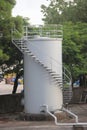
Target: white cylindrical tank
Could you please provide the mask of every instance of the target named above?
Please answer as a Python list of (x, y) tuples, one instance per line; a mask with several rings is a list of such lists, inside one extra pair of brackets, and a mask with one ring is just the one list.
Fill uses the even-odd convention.
[[(36, 58), (31, 58), (33, 57), (27, 54), (29, 53), (24, 54), (24, 99), (25, 109), (25, 113), (38, 114), (40, 114), (41, 106), (44, 104), (48, 105), (50, 111), (54, 111), (61, 108), (63, 103), (63, 99), (62, 90), (58, 84), (56, 85), (53, 78), (49, 72), (44, 68), (46, 67), (50, 69), (55, 72), (55, 74), (59, 75), (61, 78), (62, 81), (62, 40), (61, 38), (57, 39), (53, 38), (44, 38), (38, 37), (28, 41), (27, 46), (29, 50), (35, 57)], [(41, 66), (42, 62), (43, 63), (45, 67)], [(39, 62), (37, 61), (38, 59), (39, 61)]]

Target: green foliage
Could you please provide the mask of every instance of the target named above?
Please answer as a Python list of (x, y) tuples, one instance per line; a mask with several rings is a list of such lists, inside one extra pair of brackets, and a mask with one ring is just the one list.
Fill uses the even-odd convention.
[(8, 68), (9, 67), (13, 65), (17, 65), (21, 63), (20, 62), (23, 58), (23, 57), (20, 51), (18, 50), (17, 49), (12, 43), (12, 33), (11, 33), (14, 28), (18, 29), (19, 33), (18, 32), (15, 34), (17, 38), (21, 37), (21, 36), (23, 32), (23, 26), (24, 24), (28, 24), (28, 21), (29, 19), (21, 17), (21, 16), (12, 17), (12, 9), (16, 3), (15, 0), (1, 0), (0, 3), (0, 32), (2, 35), (0, 38), (0, 66), (4, 64), (6, 64)]
[(0, 3), (0, 20), (8, 19), (11, 15), (11, 11), (15, 4), (15, 0), (1, 0)]
[(0, 64), (2, 64), (6, 61), (9, 60), (9, 56), (2, 52), (4, 51), (0, 49)]
[[(57, 9), (53, 3), (53, 1), (51, 1), (50, 5), (47, 7), (44, 5), (41, 6), (42, 10), (41, 10), (44, 15), (43, 21), (47, 24), (55, 24), (59, 22), (60, 20), (60, 16), (58, 11), (57, 10)], [(55, 14), (55, 15), (54, 16), (54, 14)]]
[(87, 46), (86, 47), (87, 39), (87, 24), (85, 23), (77, 23), (75, 24), (71, 22), (67, 23), (65, 23), (64, 26), (63, 30), (64, 29), (63, 33), (64, 31), (63, 46), (63, 62), (68, 65), (69, 70), (72, 72), (72, 76), (75, 78), (76, 77), (80, 74), (82, 73), (86, 73), (87, 71), (87, 62), (86, 64), (87, 58), (87, 52), (86, 54)]
[(42, 11), (44, 15), (44, 18), (43, 19), (45, 23), (55, 24), (62, 23), (69, 21), (71, 21), (75, 23), (78, 22), (87, 22), (87, 1), (85, 0), (74, 0), (74, 2), (69, 1), (69, 3), (67, 0), (67, 2), (64, 0), (55, 0), (57, 1), (53, 0), (50, 0), (50, 3), (48, 7), (44, 5), (41, 6)]
[[(23, 33), (24, 29), (23, 31), (24, 27), (22, 26), (26, 26), (29, 25), (28, 21), (30, 20), (28, 18), (24, 18), (20, 16), (15, 16), (17, 17), (13, 17), (13, 24), (14, 22), (13, 27), (13, 34), (11, 34), (15, 37), (13, 38), (21, 38), (23, 35)], [(15, 30), (15, 31), (14, 32), (14, 30)]]
[(0, 2), (0, 32), (2, 35), (0, 38), (0, 65), (4, 63), (5, 61), (9, 60), (9, 56), (10, 57), (8, 53), (9, 49), (9, 45), (11, 41), (11, 30), (12, 24), (11, 15), (11, 11), (15, 3), (15, 0), (9, 1), (10, 0), (6, 1), (8, 0), (3, 0), (1, 1)]

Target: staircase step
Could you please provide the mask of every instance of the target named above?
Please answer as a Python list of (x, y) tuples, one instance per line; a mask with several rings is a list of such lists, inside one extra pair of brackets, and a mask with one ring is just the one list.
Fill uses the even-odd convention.
[(21, 47), (20, 45), (21, 49), (26, 50), (24, 49), (28, 50), (27, 47)]
[(57, 79), (55, 80), (56, 79), (51, 80), (56, 83), (60, 83), (62, 82)]
[(40, 62), (40, 65), (44, 67), (44, 64)]
[(61, 83), (59, 83), (59, 86), (62, 86), (63, 89), (63, 84)]
[(62, 81), (58, 79), (53, 79), (53, 83), (54, 82), (62, 83)]
[(19, 45), (23, 45), (23, 44), (18, 42), (19, 43), (15, 43), (19, 46)]
[(60, 89), (63, 89), (63, 85), (61, 84), (56, 84), (55, 83), (56, 87), (60, 87)]
[(22, 41), (13, 41), (17, 44), (22, 44), (24, 42)]
[(62, 77), (60, 75), (55, 72), (52, 74), (50, 75), (53, 76)]
[(61, 79), (63, 79), (61, 77), (57, 76), (52, 76), (51, 74), (52, 77), (56, 79), (56, 78)]
[(32, 58), (36, 59), (36, 56), (33, 55)]
[(26, 44), (25, 43), (24, 41), (15, 41), (17, 42), (13, 41), (15, 44), (20, 45), (28, 45)]
[(31, 54), (32, 54), (29, 49), (28, 48), (28, 53)]
[(58, 77), (55, 78), (51, 76), (54, 81), (58, 81), (62, 82), (62, 79)]
[(49, 71), (50, 75), (53, 74), (54, 74), (56, 73), (51, 70), (51, 69), (47, 70)]
[(44, 66), (42, 66), (46, 69), (48, 69), (48, 67)]
[(37, 63), (40, 64), (40, 61), (36, 58)]
[(32, 54), (28, 54), (32, 57), (35, 55)]
[(30, 51), (26, 50), (23, 52), (30, 53), (28, 52)]
[(51, 73), (52, 73), (52, 69), (47, 68), (46, 70), (50, 72)]
[(54, 80), (55, 83), (60, 84), (63, 82), (55, 81)]

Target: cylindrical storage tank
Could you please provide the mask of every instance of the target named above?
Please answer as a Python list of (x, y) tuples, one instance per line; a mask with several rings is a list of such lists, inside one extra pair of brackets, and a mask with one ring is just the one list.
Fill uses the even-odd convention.
[(40, 114), (41, 108), (41, 106), (45, 104), (48, 105), (50, 111), (54, 111), (61, 108), (63, 103), (63, 99), (62, 90), (59, 84), (56, 84), (56, 82), (54, 78), (51, 74), (48, 69), (49, 69), (57, 75), (58, 75), (61, 81), (62, 81), (62, 39), (60, 38), (45, 38), (37, 37), (27, 41), (27, 48), (29, 49), (29, 53), (25, 53), (24, 56), (24, 95), (25, 113), (36, 114)]

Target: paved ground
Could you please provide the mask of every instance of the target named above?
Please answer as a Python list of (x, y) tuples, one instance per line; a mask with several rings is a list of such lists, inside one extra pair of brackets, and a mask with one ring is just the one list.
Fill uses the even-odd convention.
[(74, 113), (78, 115), (79, 121), (80, 122), (87, 122), (87, 104), (73, 104), (71, 105), (70, 105), (69, 109)]

